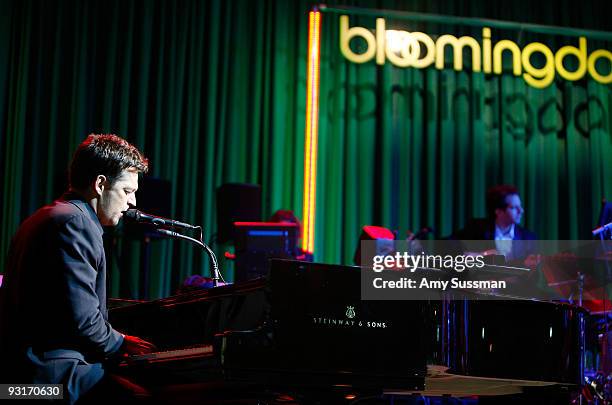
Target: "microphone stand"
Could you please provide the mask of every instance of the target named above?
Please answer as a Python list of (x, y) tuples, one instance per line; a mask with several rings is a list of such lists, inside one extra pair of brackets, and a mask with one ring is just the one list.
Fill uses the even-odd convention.
[(213, 286), (217, 287), (220, 279), (222, 279), (219, 269), (218, 261), (214, 253), (207, 244), (202, 241), (196, 239), (176, 232), (165, 229), (157, 229), (157, 233), (158, 232), (162, 234), (173, 238), (185, 240), (195, 244), (205, 250), (210, 259), (212, 263), (213, 269)]
[[(612, 222), (611, 222), (601, 227), (601, 231), (599, 234), (601, 254), (600, 255), (604, 256), (604, 260), (606, 272), (604, 294), (603, 300), (604, 306), (605, 327), (604, 332), (605, 336), (604, 341), (607, 346), (606, 349), (606, 353), (609, 349), (610, 338), (609, 333), (609, 324), (608, 320), (609, 316), (609, 309), (605, 306), (609, 290), (609, 285), (612, 278), (611, 270), (609, 261), (605, 257), (607, 254), (609, 245), (606, 242), (606, 237), (607, 231), (610, 231), (610, 237), (612, 240)], [(610, 400), (609, 393), (604, 393), (604, 399)], [(609, 377), (609, 374), (603, 377)], [(605, 362), (608, 359), (604, 359)]]

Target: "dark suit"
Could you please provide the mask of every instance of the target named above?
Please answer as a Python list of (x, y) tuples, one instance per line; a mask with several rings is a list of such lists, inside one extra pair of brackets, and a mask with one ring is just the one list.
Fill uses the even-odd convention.
[[(487, 219), (473, 219), (468, 223), (466, 227), (452, 235), (451, 239), (465, 241), (481, 241), (479, 242), (464, 242), (463, 251), (483, 251), (496, 248), (495, 241), (495, 222)], [(535, 243), (531, 242), (520, 242), (518, 243), (513, 243), (510, 260), (522, 260), (534, 253)], [(536, 234), (515, 224), (513, 241), (532, 241), (537, 239)]]
[(105, 258), (102, 235), (103, 229), (92, 207), (76, 195), (68, 193), (53, 203), (40, 209), (22, 223), (12, 241), (4, 282), (0, 292), (0, 365), (2, 382), (19, 383), (64, 383), (64, 397), (72, 402), (102, 379), (104, 372), (102, 361), (118, 351), (123, 341), (122, 335), (113, 329), (107, 320)]

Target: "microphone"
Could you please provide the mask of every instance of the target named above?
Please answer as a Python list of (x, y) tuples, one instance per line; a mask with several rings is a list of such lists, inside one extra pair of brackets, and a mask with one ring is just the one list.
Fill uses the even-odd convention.
[(136, 209), (129, 209), (123, 213), (123, 217), (128, 221), (139, 223), (148, 224), (159, 226), (179, 228), (188, 229), (199, 229), (199, 227), (175, 220), (156, 216), (149, 214), (144, 213)]
[(592, 231), (592, 235), (595, 236), (596, 236), (608, 230), (612, 230), (612, 222), (611, 222), (607, 224), (599, 227), (593, 230)]

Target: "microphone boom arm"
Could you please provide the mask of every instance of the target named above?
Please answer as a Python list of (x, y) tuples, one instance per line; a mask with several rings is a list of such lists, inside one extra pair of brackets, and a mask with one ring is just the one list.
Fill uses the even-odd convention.
[(203, 242), (191, 237), (181, 234), (177, 232), (164, 229), (157, 229), (157, 233), (158, 232), (162, 234), (173, 238), (185, 240), (195, 244), (199, 246), (204, 250), (205, 250), (210, 259), (212, 263), (213, 269), (213, 286), (217, 287), (220, 279), (222, 279), (219, 268), (218, 262), (216, 256), (212, 250), (208, 245)]

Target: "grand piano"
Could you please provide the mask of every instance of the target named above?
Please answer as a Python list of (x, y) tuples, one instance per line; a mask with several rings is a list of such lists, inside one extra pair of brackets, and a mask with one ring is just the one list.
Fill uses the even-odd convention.
[(272, 260), (269, 277), (112, 309), (109, 316), (115, 329), (152, 341), (160, 352), (128, 359), (117, 366), (117, 372), (126, 375), (171, 403), (220, 403), (331, 403), (347, 403), (358, 400), (378, 402), (407, 395), (478, 396), (517, 394), (542, 391), (554, 403), (561, 403), (580, 387), (583, 373), (581, 358), (584, 311), (573, 305), (529, 300), (480, 300), (476, 297), (441, 296), (437, 299), (414, 301), (367, 301), (361, 299), (361, 268), (286, 260)]

